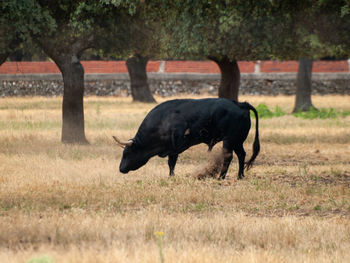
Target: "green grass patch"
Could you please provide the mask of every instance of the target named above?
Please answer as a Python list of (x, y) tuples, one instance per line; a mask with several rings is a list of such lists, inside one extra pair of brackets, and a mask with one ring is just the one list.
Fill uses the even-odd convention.
[(302, 112), (293, 113), (293, 116), (300, 118), (307, 119), (335, 119), (340, 117), (344, 118), (350, 115), (350, 111), (345, 110), (341, 112), (342, 111), (337, 111), (332, 108), (326, 109), (316, 109), (311, 107), (308, 111)]
[(7, 101), (1, 100), (0, 110), (11, 110), (9, 109), (18, 110), (37, 110), (41, 109), (50, 110), (54, 110), (61, 109), (62, 105), (62, 102), (57, 100), (58, 101), (46, 100), (44, 99), (40, 101), (29, 101), (31, 100), (25, 101)]
[[(260, 118), (267, 118), (280, 117), (286, 115), (286, 114), (281, 107), (277, 106), (275, 108), (273, 111), (270, 110), (266, 104), (260, 103), (256, 108), (256, 109), (258, 113)], [(254, 116), (255, 115), (251, 112), (252, 115), (250, 116)]]
[(34, 257), (28, 260), (27, 263), (53, 263), (56, 261), (50, 256), (44, 255), (46, 256), (40, 257)]
[(7, 129), (14, 130), (40, 130), (47, 129), (60, 128), (61, 126), (62, 125), (60, 121), (0, 121), (0, 130), (9, 130)]
[[(350, 111), (348, 110), (340, 111), (336, 111), (336, 110), (332, 108), (326, 109), (316, 109), (311, 107), (308, 111), (304, 112), (301, 111), (296, 113), (292, 113), (293, 116), (296, 117), (304, 119), (331, 119), (344, 118), (348, 116), (350, 116)], [(287, 114), (281, 107), (277, 106), (275, 106), (274, 110), (269, 109), (269, 108), (266, 104), (262, 103), (256, 107), (256, 109), (259, 115), (259, 118), (270, 118), (279, 117), (287, 115)], [(255, 118), (254, 113), (252, 113), (251, 111), (251, 117)]]

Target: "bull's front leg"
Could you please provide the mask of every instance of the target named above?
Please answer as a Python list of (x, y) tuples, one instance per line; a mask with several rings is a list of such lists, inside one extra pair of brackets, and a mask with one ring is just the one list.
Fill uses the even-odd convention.
[(223, 148), (223, 163), (219, 178), (217, 179), (225, 179), (228, 169), (233, 157), (232, 151), (226, 150), (228, 149)]
[(169, 155), (168, 158), (168, 164), (170, 172), (169, 171), (169, 176), (173, 176), (175, 175), (174, 173), (174, 169), (178, 158), (178, 154), (173, 154), (175, 155)]

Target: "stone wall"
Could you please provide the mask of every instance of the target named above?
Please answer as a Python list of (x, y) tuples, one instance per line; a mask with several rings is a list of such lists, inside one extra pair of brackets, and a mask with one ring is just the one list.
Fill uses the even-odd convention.
[[(175, 73), (169, 74), (161, 73), (149, 73), (149, 82), (152, 93), (161, 96), (170, 96), (180, 94), (212, 94), (216, 96), (220, 79), (219, 74), (197, 74)], [(60, 74), (22, 74), (18, 75), (6, 74), (0, 75), (0, 97), (13, 96), (59, 96), (63, 94), (63, 82)], [(269, 95), (291, 95), (295, 94), (296, 73), (280, 73), (276, 74), (270, 73), (253, 73), (251, 74), (242, 74), (241, 81), (240, 94)], [(85, 74), (85, 96), (130, 96), (130, 84), (128, 74)], [(350, 95), (350, 73), (313, 73), (313, 94), (342, 94)]]

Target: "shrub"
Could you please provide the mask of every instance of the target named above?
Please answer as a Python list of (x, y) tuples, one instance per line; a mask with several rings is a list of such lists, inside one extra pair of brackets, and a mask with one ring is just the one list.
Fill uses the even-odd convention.
[[(311, 107), (308, 111), (304, 112), (300, 111), (292, 114), (294, 116), (299, 118), (308, 119), (328, 119), (333, 118), (331, 119), (340, 118), (338, 117), (344, 118), (348, 116), (350, 116), (350, 111), (346, 110), (341, 112), (342, 111), (337, 111), (332, 108), (326, 109), (316, 109)], [(259, 118), (267, 118), (280, 117), (286, 115), (286, 114), (281, 107), (277, 106), (275, 107), (274, 111), (271, 111), (266, 104), (262, 103), (256, 107), (256, 109), (259, 115)], [(251, 117), (253, 118), (255, 117), (254, 113), (251, 112)]]
[(294, 116), (297, 117), (305, 119), (317, 119), (315, 118), (323, 119), (327, 119), (332, 118), (334, 119), (339, 117), (343, 117), (343, 118), (350, 115), (350, 111), (342, 111), (344, 112), (337, 111), (332, 108), (328, 109), (319, 109), (311, 108), (308, 110), (310, 111), (293, 113)]
[[(278, 106), (276, 106), (274, 111), (271, 111), (266, 104), (259, 104), (256, 108), (256, 109), (258, 113), (260, 118), (268, 118), (284, 116), (286, 113)], [(252, 115), (250, 116), (254, 116), (253, 112)]]

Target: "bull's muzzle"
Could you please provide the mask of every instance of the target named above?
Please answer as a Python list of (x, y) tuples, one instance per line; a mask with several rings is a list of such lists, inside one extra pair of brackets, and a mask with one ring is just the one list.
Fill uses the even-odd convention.
[(119, 169), (121, 173), (125, 174), (129, 172), (129, 170), (123, 167), (120, 167)]

